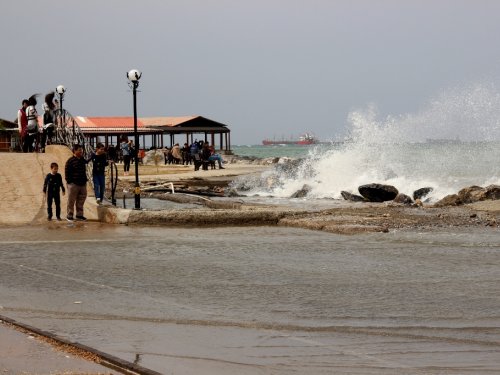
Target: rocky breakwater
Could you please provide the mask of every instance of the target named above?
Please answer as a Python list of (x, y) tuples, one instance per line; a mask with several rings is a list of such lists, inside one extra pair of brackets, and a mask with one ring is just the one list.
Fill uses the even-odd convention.
[[(326, 210), (316, 213), (309, 213), (285, 218), (280, 221), (280, 225), (287, 225), (344, 234), (353, 234), (365, 232), (388, 232), (394, 229), (418, 229), (446, 227), (472, 227), (483, 226), (497, 229), (500, 217), (500, 187), (496, 185), (489, 186), (484, 188), (475, 186), (462, 189), (456, 194), (446, 197), (435, 203), (425, 198), (433, 191), (432, 187), (424, 187), (413, 192), (412, 197), (399, 192), (395, 186), (374, 183), (360, 186), (358, 195), (344, 190), (341, 194), (345, 200), (357, 203), (350, 206)], [(293, 194), (292, 197), (305, 197), (310, 190), (306, 184), (302, 189)]]

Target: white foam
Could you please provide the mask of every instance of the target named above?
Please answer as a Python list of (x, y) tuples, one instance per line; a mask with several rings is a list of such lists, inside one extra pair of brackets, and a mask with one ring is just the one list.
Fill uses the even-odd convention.
[(370, 105), (365, 109), (351, 112), (348, 117), (350, 129), (348, 141), (341, 145), (313, 149), (310, 154), (299, 167), (288, 173), (282, 171), (268, 172), (248, 185), (252, 194), (288, 197), (307, 184), (311, 189), (308, 198), (339, 198), (342, 190), (357, 193), (358, 186), (369, 183), (383, 183), (393, 185), (401, 192), (411, 196), (416, 189), (429, 186), (435, 188), (430, 197), (437, 200), (466, 186), (500, 184), (500, 146), (500, 94), (490, 85), (473, 85), (462, 89), (457, 88), (446, 91), (430, 101), (427, 107), (420, 113), (386, 117), (380, 121), (375, 105)]

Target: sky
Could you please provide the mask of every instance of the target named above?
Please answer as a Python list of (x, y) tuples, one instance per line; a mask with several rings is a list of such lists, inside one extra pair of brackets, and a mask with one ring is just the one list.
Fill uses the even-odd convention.
[(232, 144), (259, 144), (265, 138), (297, 137), (304, 132), (311, 132), (322, 140), (341, 139), (348, 133), (350, 112), (374, 105), (381, 117), (417, 113), (444, 90), (479, 83), (500, 87), (500, 21), (500, 1), (492, 0), (200, 0), (65, 0), (28, 0), (22, 1), (2, 0), (0, 16), (1, 63), (0, 118), (14, 119), (22, 99), (36, 92), (44, 95), (62, 83), (67, 89), (63, 107), (75, 116), (133, 116), (132, 95), (125, 73), (132, 68), (142, 71), (138, 96), (138, 117), (199, 115), (229, 125)]

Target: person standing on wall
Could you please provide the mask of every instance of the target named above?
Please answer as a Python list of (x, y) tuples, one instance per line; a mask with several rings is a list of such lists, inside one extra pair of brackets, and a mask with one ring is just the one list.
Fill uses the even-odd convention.
[[(27, 147), (29, 153), (33, 151), (38, 147), (38, 137), (39, 131), (38, 118), (38, 114), (36, 108), (37, 102), (36, 98), (39, 94), (33, 94), (28, 100), (28, 107), (26, 108), (27, 124), (27, 133), (26, 138), (28, 143)], [(35, 141), (35, 147), (32, 146)]]
[(27, 107), (29, 106), (29, 102), (28, 99), (24, 99), (23, 101), (22, 99), (22, 106), (18, 111), (17, 121), (18, 125), (20, 140), (20, 146), (22, 151), (26, 153), (27, 153), (29, 148), (28, 149), (27, 134), (27, 126), (28, 122), (26, 112)]
[(67, 221), (73, 221), (74, 219), (75, 206), (76, 208), (76, 220), (83, 221), (87, 220), (84, 215), (84, 205), (87, 195), (86, 183), (87, 185), (86, 165), (87, 163), (83, 156), (83, 147), (77, 144), (73, 146), (73, 156), (68, 159), (65, 166), (65, 176), (67, 184), (68, 195), (67, 212)]
[(54, 100), (55, 93), (50, 91), (45, 97), (45, 101), (43, 105), (44, 112), (43, 119), (43, 127), (41, 141), (41, 151), (44, 152), (46, 144), (52, 144), (52, 139), (54, 132), (54, 112), (56, 108), (56, 104)]

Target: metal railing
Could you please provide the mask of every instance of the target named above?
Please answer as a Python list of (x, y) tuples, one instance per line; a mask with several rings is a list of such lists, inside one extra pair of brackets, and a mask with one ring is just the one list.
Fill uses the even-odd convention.
[[(84, 151), (84, 158), (88, 159), (94, 151), (93, 147), (87, 141), (77, 122), (69, 112), (64, 109), (56, 109), (54, 113), (55, 124), (54, 135), (52, 139), (52, 144), (66, 145), (71, 151), (76, 143), (82, 146)], [(88, 180), (93, 187), (92, 168), (92, 162), (87, 164), (86, 172)]]
[[(87, 160), (95, 150), (85, 137), (77, 122), (68, 111), (57, 109), (54, 113), (55, 123), (54, 136), (52, 140), (52, 144), (67, 145), (72, 151), (73, 145), (77, 144), (82, 145), (84, 152), (84, 156)], [(110, 175), (109, 181), (111, 184), (111, 203), (116, 206), (116, 200), (115, 195), (118, 177), (118, 173), (116, 165), (114, 163), (110, 163), (109, 171)], [(93, 187), (92, 168), (92, 162), (88, 162), (86, 171), (89, 182)]]
[(53, 141), (54, 144), (60, 144), (65, 145), (72, 149), (73, 145), (78, 144), (82, 145), (84, 149), (84, 153), (87, 158), (95, 151), (86, 139), (78, 124), (71, 114), (67, 111), (58, 109), (54, 111), (55, 123), (55, 133)]

